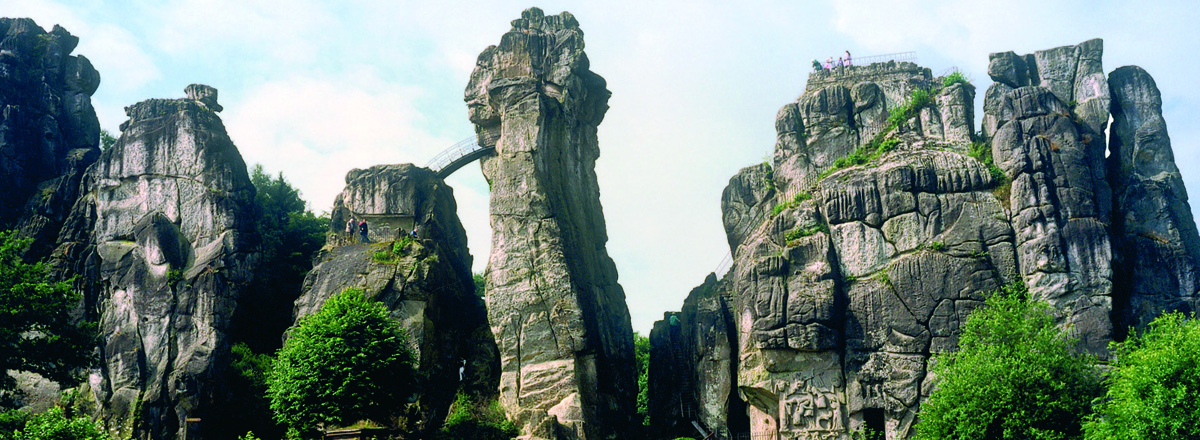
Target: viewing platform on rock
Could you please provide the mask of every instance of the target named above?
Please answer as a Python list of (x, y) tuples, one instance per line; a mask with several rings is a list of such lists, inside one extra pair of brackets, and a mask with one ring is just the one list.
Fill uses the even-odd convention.
[(915, 51), (851, 59), (852, 65), (814, 71), (809, 73), (805, 91), (808, 92), (829, 86), (839, 84), (848, 86), (866, 80), (895, 79), (905, 81), (914, 79), (931, 82), (933, 78), (932, 72), (927, 68), (922, 67), (916, 64), (917, 57)]

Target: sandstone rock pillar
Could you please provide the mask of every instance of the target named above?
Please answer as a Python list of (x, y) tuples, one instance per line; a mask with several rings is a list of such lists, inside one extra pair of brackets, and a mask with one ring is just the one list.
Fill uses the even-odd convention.
[(617, 283), (616, 269), (605, 248), (607, 238), (594, 168), (599, 153), (596, 130), (605, 113), (610, 93), (603, 78), (590, 71), (579, 24), (569, 12), (547, 17), (537, 8), (525, 10), (499, 44), (482, 51), (465, 94), (471, 119), (484, 142), (495, 138), (495, 155), (482, 159), (483, 172), (491, 187), (490, 220), (493, 231), (493, 246), (487, 270), (487, 302), (489, 319), (501, 356), (501, 403), (521, 430), (524, 438), (626, 438), (636, 394), (632, 333), (623, 291)]
[(1109, 74), (1108, 84), (1112, 92), (1112, 127), (1109, 163), (1115, 203), (1113, 233), (1116, 248), (1114, 320), (1118, 331), (1124, 331), (1128, 325), (1143, 326), (1166, 310), (1195, 310), (1200, 303), (1197, 290), (1200, 279), (1200, 242), (1183, 182), (1175, 162), (1169, 136), (1161, 110), (1162, 100), (1153, 78), (1139, 66), (1124, 66)]

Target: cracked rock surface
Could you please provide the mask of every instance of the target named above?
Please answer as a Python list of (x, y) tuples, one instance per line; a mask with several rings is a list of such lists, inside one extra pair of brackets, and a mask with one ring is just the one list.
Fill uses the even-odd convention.
[(493, 237), (486, 278), (488, 316), (500, 353), (500, 402), (526, 438), (628, 438), (637, 390), (631, 324), (623, 290), (617, 282), (617, 271), (605, 248), (607, 235), (594, 168), (600, 152), (595, 129), (603, 119), (610, 93), (603, 78), (590, 70), (581, 28), (572, 14), (546, 15), (536, 8), (524, 11), (497, 45), (482, 51), (465, 93), (470, 119), (483, 141), (498, 133), (494, 155), (482, 159), (483, 174), (491, 186), (490, 215)]

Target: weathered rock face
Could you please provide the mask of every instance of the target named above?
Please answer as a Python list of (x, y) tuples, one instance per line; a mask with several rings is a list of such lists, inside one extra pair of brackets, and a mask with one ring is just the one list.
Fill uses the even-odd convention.
[(221, 390), (229, 355), (229, 343), (225, 336), (242, 287), (248, 282), (257, 259), (253, 211), (254, 189), (247, 175), (245, 164), (210, 105), (192, 98), (171, 100), (151, 99), (125, 108), (130, 119), (122, 125), (122, 137), (88, 169), (80, 188), (81, 194), (62, 230), (52, 262), (62, 276), (81, 274), (79, 286), (85, 293), (85, 313), (100, 323), (100, 366), (88, 380), (101, 422), (119, 435), (145, 439), (179, 438), (184, 417), (203, 417)]
[(1117, 256), (1114, 275), (1117, 294), (1114, 314), (1116, 328), (1123, 332), (1128, 326), (1143, 326), (1163, 312), (1172, 310), (1195, 311), (1200, 305), (1197, 292), (1200, 275), (1200, 242), (1180, 173), (1175, 164), (1169, 136), (1161, 112), (1161, 96), (1152, 77), (1138, 66), (1124, 66), (1109, 74), (1108, 83), (1111, 89), (1113, 126), (1109, 144), (1112, 154), (1108, 159), (1114, 195), (1113, 236)]
[(470, 118), (483, 140), (498, 132), (494, 156), (482, 159), (483, 172), (492, 187), (490, 208), (493, 242), (487, 273), (488, 316), (501, 354), (500, 401), (526, 438), (627, 438), (636, 392), (632, 336), (628, 311), (614, 264), (605, 250), (607, 236), (593, 164), (600, 154), (595, 130), (605, 114), (609, 93), (602, 78), (589, 70), (581, 29), (571, 13), (547, 16), (535, 8), (524, 11), (498, 44), (481, 52), (466, 92)]
[[(304, 293), (296, 300), (294, 316), (297, 320), (314, 312), (331, 297), (347, 288), (361, 288), (368, 296), (383, 302), (407, 331), (422, 373), (419, 383), (416, 417), (409, 417), (407, 430), (418, 434), (439, 428), (458, 391), (478, 396), (495, 396), (499, 380), (499, 356), (488, 322), (483, 299), (476, 296), (464, 231), (458, 218), (451, 188), (427, 169), (403, 164), (378, 166), (365, 170), (352, 170), (347, 176), (347, 187), (335, 201), (333, 226), (335, 235), (344, 230), (344, 217), (366, 218), (378, 234), (373, 237), (374, 244), (341, 245), (332, 241), (304, 282)], [(414, 220), (425, 238), (396, 240), (385, 225)]]
[[(902, 102), (895, 92), (937, 83), (890, 65), (814, 73), (804, 95), (778, 112), (774, 169), (761, 164), (741, 170), (723, 192), (722, 207), (727, 239), (733, 253), (733, 266), (721, 283), (735, 299), (733, 306), (713, 306), (735, 317), (735, 341), (689, 341), (666, 321), (656, 324), (653, 352), (662, 358), (678, 345), (685, 354), (736, 346), (734, 385), (748, 404), (750, 434), (793, 439), (843, 439), (862, 426), (886, 432), (887, 438), (908, 438), (922, 401), (935, 385), (927, 367), (931, 355), (956, 349), (960, 328), (989, 293), (1014, 280), (1025, 283), (1033, 298), (1049, 302), (1061, 324), (1080, 339), (1081, 348), (1104, 357), (1117, 329), (1146, 323), (1165, 310), (1196, 310), (1200, 241), (1161, 115), (1161, 99), (1152, 79), (1138, 67), (1123, 67), (1105, 78), (1101, 64), (1102, 42), (1096, 40), (1022, 56), (992, 53), (989, 73), (997, 82), (986, 92), (984, 126), (994, 166), (983, 156), (970, 156), (973, 88), (956, 84), (936, 90), (934, 101), (880, 135), (868, 128)], [(667, 358), (669, 376), (662, 374), (656, 388), (680, 393), (696, 371), (707, 375), (714, 368)], [(873, 140), (886, 139), (890, 147), (861, 165), (835, 169), (834, 162)], [(726, 400), (684, 391), (701, 408)], [(1111, 156), (1106, 159), (1104, 136), (1112, 106)], [(662, 408), (659, 420), (679, 416)], [(667, 314), (681, 323), (688, 313)]]
[(43, 258), (53, 249), (57, 234), (77, 197), (80, 179), (84, 171), (98, 156), (99, 124), (90, 100), (100, 81), (100, 76), (84, 56), (70, 56), (79, 40), (57, 25), (48, 34), (30, 19), (0, 18), (0, 108), (4, 109), (0, 114), (0, 184), (5, 190), (0, 196), (0, 229), (18, 229), (22, 236), (35, 238), (30, 257)]
[(688, 295), (681, 312), (667, 312), (662, 321), (656, 322), (650, 334), (651, 348), (648, 376), (649, 388), (649, 421), (654, 438), (697, 437), (691, 421), (699, 422), (709, 432), (715, 432), (718, 438), (729, 438), (732, 434), (749, 432), (745, 405), (736, 390), (737, 358), (736, 331), (733, 312), (727, 301), (728, 287), (711, 274), (702, 285), (697, 287)]

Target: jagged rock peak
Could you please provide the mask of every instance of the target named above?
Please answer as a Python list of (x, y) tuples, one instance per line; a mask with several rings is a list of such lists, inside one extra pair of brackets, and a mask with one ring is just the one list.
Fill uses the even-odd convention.
[(58, 25), (48, 33), (29, 18), (0, 18), (0, 107), (4, 108), (0, 131), (5, 134), (0, 140), (0, 183), (5, 189), (0, 195), (0, 229), (18, 229), (21, 235), (35, 239), (27, 255), (33, 258), (44, 258), (55, 246), (56, 235), (76, 198), (80, 179), (84, 171), (98, 156), (99, 124), (90, 99), (100, 83), (100, 75), (83, 55), (70, 55), (80, 40)]
[(511, 23), (513, 30), (527, 30), (534, 31), (551, 32), (568, 29), (575, 30), (579, 30), (579, 23), (571, 13), (565, 11), (557, 15), (545, 16), (543, 11), (539, 8), (533, 7), (522, 12), (521, 18), (513, 20)]

